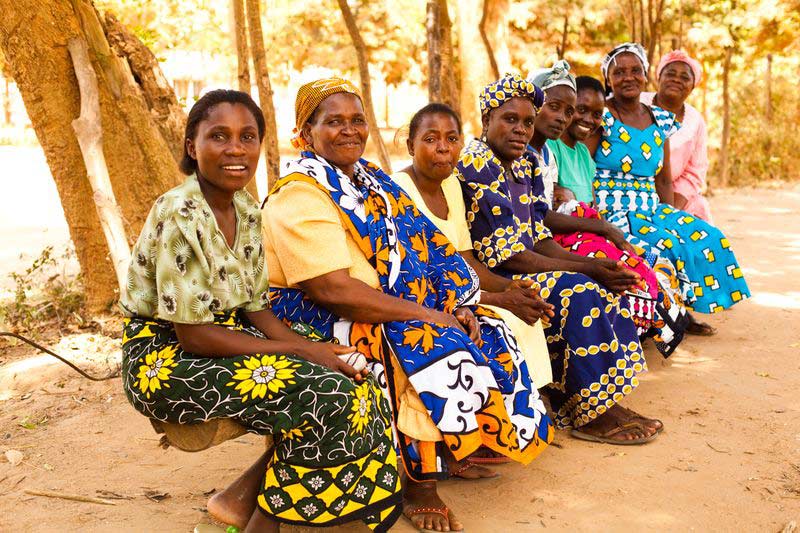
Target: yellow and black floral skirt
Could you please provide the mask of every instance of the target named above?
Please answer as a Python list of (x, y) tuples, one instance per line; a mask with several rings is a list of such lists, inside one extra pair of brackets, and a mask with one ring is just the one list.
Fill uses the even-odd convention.
[[(135, 317), (125, 320), (123, 342), (123, 383), (128, 400), (141, 413), (151, 418), (172, 423), (194, 424), (217, 418), (230, 418), (247, 427), (250, 432), (273, 435), (275, 442), (274, 454), (266, 471), (258, 502), (260, 510), (279, 522), (315, 526), (330, 526), (359, 519), (377, 531), (386, 531), (399, 516), (401, 492), (396, 455), (392, 442), (389, 405), (372, 377), (360, 385), (341, 374), (295, 356), (283, 354), (264, 354), (217, 358), (195, 356), (182, 350), (172, 323)], [(215, 315), (215, 324), (257, 336), (263, 335), (234, 312)]]

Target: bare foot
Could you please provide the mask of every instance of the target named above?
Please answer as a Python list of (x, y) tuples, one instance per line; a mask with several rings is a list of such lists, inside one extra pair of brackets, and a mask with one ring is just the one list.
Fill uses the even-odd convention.
[(256, 500), (264, 474), (268, 458), (272, 452), (268, 450), (238, 478), (225, 489), (211, 496), (207, 503), (207, 509), (211, 517), (220, 522), (240, 528), (244, 528), (252, 518), (255, 512), (261, 513), (256, 509)]
[(450, 531), (463, 531), (463, 525), (446, 506), (437, 493), (435, 481), (417, 482), (407, 479), (404, 495), (403, 508), (403, 513), (417, 529), (426, 529), (445, 532)]

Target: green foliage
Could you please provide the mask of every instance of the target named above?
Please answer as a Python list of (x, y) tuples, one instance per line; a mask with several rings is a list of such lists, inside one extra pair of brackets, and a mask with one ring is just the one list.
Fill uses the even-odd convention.
[(12, 272), (10, 276), (15, 286), (12, 300), (0, 303), (0, 320), (15, 329), (21, 331), (34, 332), (37, 327), (55, 319), (61, 324), (76, 320), (83, 323), (80, 313), (83, 309), (85, 297), (79, 278), (69, 276), (59, 269), (59, 264), (63, 264), (75, 253), (70, 249), (59, 257), (54, 256), (52, 246), (47, 246), (24, 272)]

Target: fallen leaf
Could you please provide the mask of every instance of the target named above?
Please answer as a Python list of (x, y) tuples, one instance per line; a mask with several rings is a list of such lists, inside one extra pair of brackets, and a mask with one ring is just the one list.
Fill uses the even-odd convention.
[(5, 451), (5, 456), (8, 462), (13, 466), (18, 466), (22, 461), (25, 455), (20, 451), (14, 449)]

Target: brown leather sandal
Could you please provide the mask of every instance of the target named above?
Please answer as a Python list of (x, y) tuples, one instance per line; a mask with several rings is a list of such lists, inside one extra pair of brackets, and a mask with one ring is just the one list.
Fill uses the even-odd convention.
[[(403, 514), (411, 523), (413, 527), (419, 527), (414, 524), (413, 517), (422, 514), (437, 514), (445, 518), (449, 525), (451, 521), (452, 514), (446, 506), (442, 507), (418, 507), (406, 506), (403, 510)], [(425, 533), (442, 533), (435, 530), (424, 528), (419, 528), (418, 531)], [(451, 528), (449, 531), (453, 533), (463, 533), (465, 529), (455, 530)]]
[(615, 426), (608, 430), (597, 435), (588, 433), (576, 428), (571, 430), (571, 436), (579, 439), (594, 442), (617, 445), (640, 445), (653, 441), (659, 434), (657, 431), (650, 436), (633, 439), (625, 440), (614, 439), (613, 437), (623, 432), (633, 429), (645, 430), (645, 428), (640, 422), (624, 422), (616, 421)]
[(468, 459), (450, 472), (450, 477), (455, 477), (463, 479), (467, 479), (473, 481), (481, 479), (492, 479), (500, 476), (497, 472), (493, 472), (494, 475), (490, 476), (482, 476), (475, 478), (471, 478), (463, 476), (462, 474), (472, 468), (480, 466)]
[(658, 419), (645, 417), (630, 409), (617, 404), (617, 407), (622, 411), (625, 416), (625, 422), (639, 422), (642, 426), (647, 426), (646, 422), (654, 422), (653, 426), (657, 433), (661, 433), (664, 429), (664, 425), (662, 421)]

